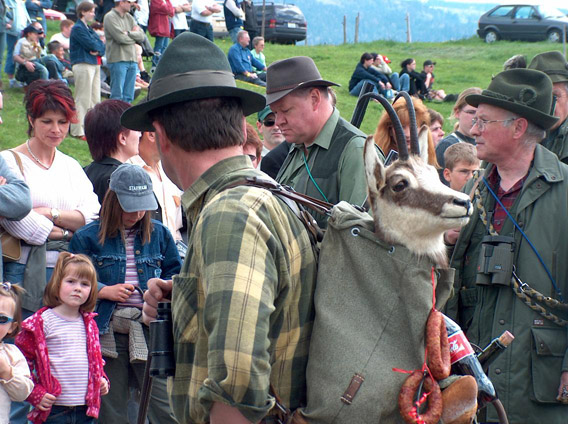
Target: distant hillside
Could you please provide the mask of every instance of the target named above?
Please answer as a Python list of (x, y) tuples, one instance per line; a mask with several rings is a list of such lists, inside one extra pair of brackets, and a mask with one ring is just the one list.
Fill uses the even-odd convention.
[[(360, 13), (359, 42), (366, 42), (380, 40), (406, 41), (406, 13), (410, 13), (410, 18), (412, 41), (429, 42), (437, 42), (467, 38), (476, 35), (478, 17), (499, 3), (495, 2), (479, 3), (453, 2), (438, 0), (291, 0), (275, 0), (274, 3), (292, 3), (300, 7), (308, 22), (308, 44), (339, 44), (343, 42), (343, 16), (347, 16), (347, 42), (353, 42), (356, 16)], [(262, 4), (262, 0), (254, 0), (254, 4)]]

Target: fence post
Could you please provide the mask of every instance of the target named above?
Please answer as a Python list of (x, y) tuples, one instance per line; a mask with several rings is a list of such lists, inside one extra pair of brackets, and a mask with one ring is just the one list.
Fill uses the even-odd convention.
[(358, 43), (358, 35), (360, 18), (360, 14), (358, 13), (355, 20), (355, 28), (354, 43)]
[(564, 25), (562, 28), (562, 46), (564, 50), (564, 58), (566, 58), (566, 24), (564, 24)]
[(412, 41), (411, 33), (410, 20), (410, 16), (408, 12), (407, 11), (405, 21), (406, 19), (407, 33), (407, 43), (411, 43)]
[(344, 15), (343, 18), (343, 44), (346, 44), (347, 42), (347, 33), (346, 26), (347, 24), (346, 19), (346, 15)]
[(266, 13), (266, 0), (263, 0), (262, 7), (262, 18), (261, 37), (263, 37), (264, 39), (265, 35)]

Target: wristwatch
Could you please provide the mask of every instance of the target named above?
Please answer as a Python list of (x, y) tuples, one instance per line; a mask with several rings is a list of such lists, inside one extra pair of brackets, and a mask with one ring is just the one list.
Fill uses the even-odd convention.
[(67, 229), (63, 229), (63, 235), (62, 240), (64, 241), (68, 241), (69, 231)]
[(60, 215), (60, 211), (56, 208), (52, 208), (50, 212), (52, 217), (52, 222), (54, 222), (54, 223), (59, 219)]

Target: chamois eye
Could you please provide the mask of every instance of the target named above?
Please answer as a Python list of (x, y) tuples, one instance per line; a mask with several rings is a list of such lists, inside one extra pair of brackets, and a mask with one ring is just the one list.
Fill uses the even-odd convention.
[(395, 192), (400, 192), (405, 189), (408, 185), (408, 183), (406, 180), (402, 180), (393, 186), (392, 189)]

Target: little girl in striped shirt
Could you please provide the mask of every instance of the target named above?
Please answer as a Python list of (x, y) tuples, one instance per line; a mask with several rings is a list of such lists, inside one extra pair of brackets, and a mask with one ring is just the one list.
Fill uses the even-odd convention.
[(97, 278), (95, 269), (87, 256), (65, 252), (60, 254), (51, 278), (44, 292), (43, 302), (45, 306), (23, 322), (22, 329), (16, 338), (16, 344), (23, 352), (33, 373), (35, 387), (27, 399), (35, 408), (28, 414), (28, 418), (33, 424), (71, 422), (79, 424), (84, 423), (94, 423), (99, 414), (101, 395), (108, 393), (109, 387), (108, 379), (103, 370), (104, 362), (102, 358), (97, 328), (93, 312), (97, 296)]

